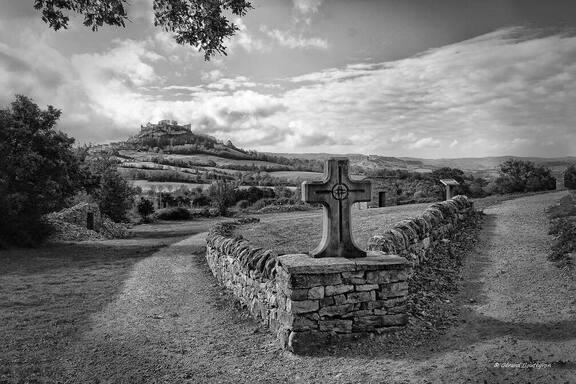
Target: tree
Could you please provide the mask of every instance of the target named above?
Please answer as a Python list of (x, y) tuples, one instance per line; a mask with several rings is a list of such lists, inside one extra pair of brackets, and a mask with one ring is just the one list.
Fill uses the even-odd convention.
[(572, 164), (565, 170), (564, 175), (564, 184), (566, 188), (571, 189), (576, 189), (576, 165)]
[(225, 182), (227, 181), (221, 181), (219, 180), (211, 184), (208, 190), (208, 196), (210, 197), (212, 204), (218, 211), (220, 215), (225, 216), (228, 214), (228, 207), (235, 202), (235, 197), (234, 186), (230, 183)]
[(130, 186), (126, 180), (122, 178), (115, 168), (108, 168), (102, 175), (100, 183), (100, 189), (97, 193), (97, 198), (101, 212), (109, 217), (115, 222), (122, 222), (127, 220), (127, 211), (132, 207), (133, 203), (134, 190)]
[(12, 245), (25, 246), (38, 245), (49, 233), (49, 228), (41, 219), (42, 215), (62, 208), (80, 187), (80, 174), (79, 165), (72, 149), (74, 139), (61, 132), (54, 129), (62, 112), (50, 106), (44, 111), (30, 99), (24, 96), (17, 95), (9, 108), (0, 110), (0, 151), (2, 158), (0, 165), (0, 236), (0, 246)]
[(154, 209), (153, 203), (149, 200), (144, 198), (145, 197), (141, 197), (139, 203), (138, 201), (137, 209), (144, 222), (148, 222), (149, 220), (149, 216), (153, 214), (155, 210)]
[(500, 176), (495, 180), (499, 192), (504, 193), (524, 192), (533, 191), (552, 190), (556, 188), (556, 180), (551, 174), (550, 170), (542, 166), (536, 166), (533, 162), (513, 159), (509, 159), (500, 165)]
[[(206, 60), (217, 53), (226, 55), (226, 49), (223, 43), (225, 38), (231, 37), (240, 29), (223, 14), (227, 13), (238, 16), (244, 16), (252, 6), (248, 0), (153, 0), (154, 25), (172, 34), (178, 44), (193, 46), (204, 52)], [(55, 30), (68, 27), (69, 15), (74, 13), (84, 16), (83, 24), (95, 31), (104, 24), (114, 26), (125, 27), (125, 23), (129, 18), (124, 6), (130, 3), (126, 0), (34, 0), (34, 7), (42, 13), (42, 20)]]
[(455, 168), (443, 167), (432, 172), (432, 176), (437, 182), (441, 179), (453, 179), (463, 185), (465, 176), (463, 171), (459, 169)]

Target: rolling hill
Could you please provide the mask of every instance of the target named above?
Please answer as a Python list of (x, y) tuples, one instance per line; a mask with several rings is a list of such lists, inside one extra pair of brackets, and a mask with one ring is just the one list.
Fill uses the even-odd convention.
[(576, 157), (545, 158), (506, 156), (475, 158), (458, 158), (428, 159), (408, 157), (395, 157), (376, 155), (353, 154), (338, 155), (326, 153), (267, 153), (239, 148), (229, 141), (224, 143), (211, 136), (194, 132), (189, 125), (179, 125), (174, 121), (164, 120), (156, 124), (141, 125), (141, 131), (123, 142), (93, 146), (90, 151), (94, 154), (104, 151), (114, 154), (119, 161), (119, 169), (122, 175), (144, 189), (153, 188), (162, 191), (165, 184), (171, 190), (178, 186), (191, 189), (207, 187), (212, 181), (220, 179), (229, 180), (233, 179), (240, 180), (251, 185), (268, 185), (283, 184), (294, 185), (303, 180), (317, 179), (321, 174), (324, 160), (337, 156), (344, 156), (350, 158), (350, 166), (352, 174), (361, 175), (383, 169), (397, 169), (413, 172), (428, 173), (443, 167), (457, 168), (484, 177), (492, 177), (498, 175), (498, 165), (511, 158), (532, 162), (550, 168), (556, 176), (571, 164), (576, 164)]

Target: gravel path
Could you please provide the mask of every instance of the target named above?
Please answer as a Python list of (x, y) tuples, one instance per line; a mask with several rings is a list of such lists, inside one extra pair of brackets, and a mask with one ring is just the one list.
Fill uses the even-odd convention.
[(389, 349), (384, 336), (369, 341), (371, 354), (360, 345), (352, 348), (325, 351), (319, 356), (299, 357), (278, 349), (271, 334), (236, 309), (227, 293), (219, 287), (205, 264), (202, 233), (164, 249), (136, 264), (119, 297), (92, 319), (92, 325), (61, 357), (64, 379), (71, 382), (267, 383), (447, 383), (479, 382), (484, 383), (576, 383), (576, 364), (570, 368), (525, 369), (494, 367), (495, 363), (521, 363), (533, 360), (548, 362), (576, 360), (576, 280), (557, 269), (545, 259), (549, 244), (544, 208), (559, 198), (562, 194), (546, 194), (508, 201), (486, 210), (487, 218), (478, 248), (465, 265), (465, 286), (457, 299), (462, 305), (461, 323), (446, 334), (403, 349)]

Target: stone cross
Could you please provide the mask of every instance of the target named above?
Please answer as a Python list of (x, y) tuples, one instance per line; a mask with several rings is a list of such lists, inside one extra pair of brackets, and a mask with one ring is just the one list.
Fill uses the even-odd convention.
[(356, 258), (366, 256), (366, 252), (359, 248), (354, 242), (351, 231), (351, 208), (354, 202), (371, 201), (371, 185), (370, 181), (355, 182), (350, 179), (348, 173), (349, 160), (344, 157), (330, 158), (325, 163), (324, 179), (320, 181), (308, 181), (302, 183), (302, 200), (311, 203), (322, 203), (324, 212), (322, 241), (311, 253), (311, 256), (316, 258), (327, 257), (335, 257)]

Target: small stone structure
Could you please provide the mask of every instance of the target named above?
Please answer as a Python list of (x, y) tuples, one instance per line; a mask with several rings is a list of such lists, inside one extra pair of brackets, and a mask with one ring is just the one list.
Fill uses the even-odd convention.
[(305, 353), (344, 340), (348, 340), (375, 332), (381, 333), (398, 329), (407, 323), (405, 300), (408, 290), (407, 280), (411, 269), (405, 258), (376, 252), (368, 253), (367, 257), (354, 259), (338, 258), (313, 258), (304, 254), (278, 256), (272, 251), (252, 247), (246, 240), (233, 237), (233, 225), (221, 224), (211, 229), (207, 239), (207, 261), (216, 278), (232, 291), (248, 309), (252, 316), (270, 328), (277, 336), (282, 346), (296, 353)]
[(82, 227), (91, 230), (98, 232), (100, 231), (102, 224), (102, 217), (98, 205), (91, 203), (80, 203), (72, 207), (55, 213), (50, 214), (52, 218)]
[(450, 200), (452, 197), (452, 187), (455, 187), (460, 185), (460, 183), (453, 179), (440, 179), (440, 183), (445, 186), (445, 200)]

